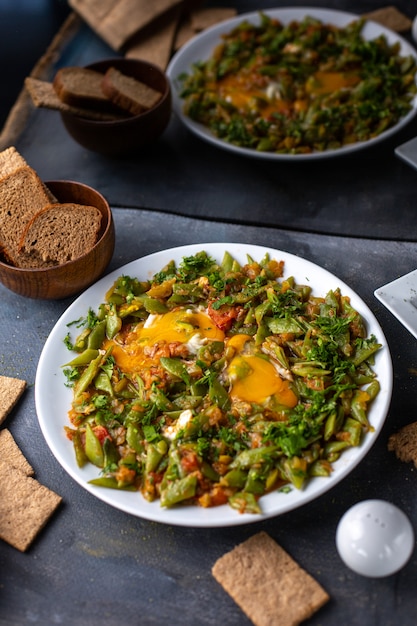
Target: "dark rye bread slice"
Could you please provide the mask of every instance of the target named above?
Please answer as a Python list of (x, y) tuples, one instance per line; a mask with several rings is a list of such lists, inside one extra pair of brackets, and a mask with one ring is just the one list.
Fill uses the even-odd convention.
[(27, 166), (28, 164), (24, 158), (19, 153), (14, 146), (12, 146), (0, 152), (0, 179), (12, 173), (21, 167)]
[(137, 115), (155, 106), (163, 95), (158, 91), (138, 80), (122, 73), (112, 66), (106, 72), (102, 81), (102, 90), (111, 101), (119, 107), (129, 112), (133, 115)]
[(55, 91), (53, 86), (50, 82), (30, 77), (26, 77), (24, 83), (35, 107), (40, 108), (46, 108), (52, 110), (56, 110), (65, 113), (88, 119), (99, 121), (111, 121), (123, 119), (127, 116), (126, 112), (110, 113), (82, 107), (72, 106), (65, 103), (60, 99)]
[(19, 252), (32, 258), (34, 263), (45, 263), (62, 264), (80, 257), (94, 246), (99, 236), (102, 218), (101, 213), (96, 207), (71, 203), (55, 203), (47, 206), (37, 213), (28, 223), (20, 240)]
[(78, 67), (65, 67), (58, 70), (53, 80), (53, 87), (60, 100), (67, 105), (109, 113), (121, 113), (118, 108), (105, 94), (102, 90), (101, 86), (103, 74), (91, 69)]
[(18, 267), (30, 267), (26, 255), (21, 255), (19, 251), (19, 245), (22, 233), (32, 217), (50, 203), (50, 199), (43, 183), (34, 170), (28, 166), (23, 166), (2, 178), (0, 184), (0, 251), (9, 262)]

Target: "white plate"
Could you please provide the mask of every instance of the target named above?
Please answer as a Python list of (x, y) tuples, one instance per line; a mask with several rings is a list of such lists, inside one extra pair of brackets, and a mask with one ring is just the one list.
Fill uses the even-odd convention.
[[(184, 246), (155, 253), (132, 262), (106, 276), (76, 299), (57, 322), (46, 342), (39, 361), (35, 385), (35, 399), (39, 423), (46, 441), (54, 455), (66, 471), (85, 489), (108, 504), (136, 516), (173, 525), (200, 527), (230, 526), (255, 522), (287, 512), (316, 498), (333, 487), (349, 473), (365, 456), (375, 441), (386, 417), (391, 397), (392, 385), (392, 366), (389, 350), (381, 328), (373, 314), (362, 300), (342, 281), (317, 265), (288, 253), (253, 245), (239, 244), (212, 243)], [(375, 429), (373, 433), (367, 434), (361, 447), (348, 449), (334, 465), (334, 471), (329, 478), (312, 478), (304, 490), (293, 489), (289, 494), (274, 492), (261, 498), (263, 515), (240, 514), (226, 505), (206, 509), (195, 506), (182, 506), (171, 509), (162, 509), (158, 501), (151, 503), (145, 501), (140, 493), (125, 492), (88, 485), (87, 481), (99, 475), (96, 467), (89, 465), (81, 469), (77, 466), (72, 445), (65, 435), (63, 426), (70, 425), (67, 415), (71, 405), (72, 391), (65, 386), (65, 378), (62, 372), (62, 365), (68, 361), (68, 351), (63, 341), (69, 330), (67, 324), (85, 316), (90, 308), (96, 311), (108, 289), (120, 275), (130, 275), (146, 280), (172, 260), (180, 262), (183, 257), (193, 255), (203, 249), (220, 263), (225, 251), (229, 251), (239, 262), (246, 263), (248, 253), (254, 260), (261, 260), (267, 252), (274, 258), (285, 261), (285, 276), (294, 276), (298, 283), (310, 284), (316, 295), (324, 295), (331, 289), (341, 288), (342, 292), (351, 298), (351, 303), (365, 319), (369, 335), (373, 333), (384, 346), (377, 355), (375, 367), (381, 386), (381, 391), (370, 409), (369, 418)]]
[[(204, 61), (211, 57), (213, 50), (221, 40), (221, 35), (229, 32), (244, 20), (257, 24), (260, 20), (259, 11), (240, 15), (220, 23), (204, 31), (192, 39), (179, 50), (171, 61), (167, 69), (167, 74), (171, 82), (174, 111), (189, 130), (202, 139), (220, 148), (245, 156), (275, 161), (279, 160), (294, 161), (301, 161), (327, 158), (350, 153), (371, 146), (387, 138), (405, 126), (417, 114), (417, 95), (412, 102), (412, 109), (396, 125), (382, 133), (378, 136), (365, 142), (359, 142), (336, 149), (303, 155), (277, 154), (257, 151), (236, 146), (218, 138), (213, 134), (206, 127), (190, 118), (183, 113), (183, 101), (180, 97), (181, 85), (177, 79), (181, 74), (190, 72), (194, 63), (200, 61)], [(266, 15), (279, 19), (284, 25), (294, 20), (299, 21), (308, 16), (318, 19), (324, 23), (330, 23), (340, 27), (344, 27), (361, 16), (341, 11), (308, 7), (282, 8), (262, 11)], [(401, 47), (401, 54), (405, 56), (412, 55), (417, 59), (417, 52), (407, 41), (391, 30), (375, 22), (367, 21), (362, 33), (365, 39), (370, 40), (384, 34), (390, 44), (399, 43)]]
[(375, 290), (374, 294), (376, 298), (382, 302), (386, 307), (407, 329), (417, 339), (417, 270), (415, 270)]

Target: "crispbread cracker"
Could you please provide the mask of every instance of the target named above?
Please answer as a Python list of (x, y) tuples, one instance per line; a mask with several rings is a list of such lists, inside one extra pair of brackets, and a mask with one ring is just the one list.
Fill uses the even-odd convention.
[(174, 46), (175, 51), (179, 50), (182, 46), (199, 33), (207, 28), (225, 20), (229, 19), (237, 15), (236, 9), (224, 7), (215, 7), (211, 8), (199, 8), (195, 9), (181, 21), (175, 37)]
[(396, 433), (390, 436), (388, 442), (388, 450), (394, 452), (399, 460), (406, 462), (413, 462), (417, 468), (417, 422), (413, 422), (403, 427)]
[(365, 14), (363, 16), (370, 20), (374, 21), (396, 32), (404, 32), (410, 30), (412, 25), (412, 21), (395, 7), (393, 6), (387, 6)]
[(30, 476), (26, 476), (21, 470), (11, 467), (6, 462), (0, 462), (0, 537), (17, 549), (24, 552), (41, 530), (61, 502), (62, 498)]
[(0, 457), (1, 461), (16, 469), (21, 471), (26, 476), (34, 476), (34, 470), (25, 457), (16, 443), (11, 433), (8, 429), (5, 428), (0, 431)]
[(5, 420), (7, 416), (17, 403), (26, 388), (26, 381), (20, 379), (4, 376), (0, 376), (0, 424)]
[(237, 9), (229, 7), (213, 7), (211, 8), (202, 8), (191, 12), (190, 17), (191, 27), (196, 33), (223, 21), (233, 18), (237, 15)]
[(141, 30), (139, 34), (129, 43), (125, 54), (126, 58), (138, 59), (147, 61), (165, 70), (168, 64), (174, 45), (174, 41), (181, 12), (180, 7), (174, 7), (174, 10), (168, 13), (150, 27)]
[(103, 39), (116, 51), (120, 51), (134, 35), (175, 6), (182, 4), (183, 0), (138, 0), (106, 0), (102, 8), (100, 0), (69, 0), (70, 5), (89, 25)]
[(54, 89), (52, 83), (31, 77), (26, 77), (24, 83), (34, 105), (39, 108), (46, 108), (64, 112), (94, 120), (109, 121), (120, 119), (126, 116), (107, 113), (68, 105), (61, 101)]
[(175, 35), (173, 47), (175, 52), (177, 51), (197, 34), (194, 30), (191, 25), (191, 21), (189, 17), (188, 17), (180, 22), (179, 26)]
[(311, 616), (329, 600), (329, 594), (304, 570), (265, 532), (260, 532), (219, 558), (212, 568), (212, 573), (215, 578), (256, 626), (295, 626)]

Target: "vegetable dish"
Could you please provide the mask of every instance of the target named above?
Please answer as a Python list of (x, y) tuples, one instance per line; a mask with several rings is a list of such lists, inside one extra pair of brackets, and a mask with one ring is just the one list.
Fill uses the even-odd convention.
[(393, 126), (411, 110), (416, 90), (416, 60), (412, 55), (402, 56), (399, 42), (390, 45), (384, 33), (369, 41), (361, 35), (366, 20), (358, 19), (341, 28), (308, 16), (300, 21), (294, 20), (285, 25), (275, 18), (261, 13), (259, 25), (244, 20), (223, 37), (209, 59), (195, 62), (190, 72), (178, 76), (184, 114), (205, 126), (219, 139), (243, 148), (279, 154), (307, 154), (335, 149), (374, 138)]
[(368, 336), (363, 319), (338, 288), (319, 297), (308, 285), (298, 284), (292, 276), (283, 279), (284, 263), (267, 255), (258, 262), (249, 256), (242, 266), (227, 251), (219, 264), (203, 250), (176, 263), (172, 261), (146, 281), (123, 275), (114, 282), (97, 311), (89, 310), (84, 318), (71, 322), (78, 330), (74, 340), (69, 331), (64, 342), (75, 355), (63, 367), (66, 383), (74, 390), (66, 436), (72, 441), (78, 465), (95, 464), (101, 473), (89, 482), (102, 487), (139, 491), (147, 501), (160, 500), (161, 507), (172, 507), (183, 503), (211, 507), (228, 503), (241, 513), (261, 513), (261, 496), (275, 490), (301, 489), (313, 476), (330, 476), (333, 464), (347, 447), (360, 446), (365, 434), (373, 430), (368, 420), (368, 406), (379, 392), (380, 385), (373, 368), (374, 356), (381, 346), (374, 335)]

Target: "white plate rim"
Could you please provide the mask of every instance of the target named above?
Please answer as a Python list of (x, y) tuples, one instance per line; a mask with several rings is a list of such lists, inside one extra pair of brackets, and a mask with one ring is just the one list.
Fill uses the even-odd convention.
[[(176, 79), (182, 73), (189, 70), (193, 61), (204, 60), (208, 58), (213, 48), (219, 41), (221, 35), (228, 32), (244, 20), (250, 21), (254, 23), (258, 23), (260, 10), (241, 14), (208, 28), (188, 41), (173, 57), (168, 65), (166, 72), (171, 85), (173, 111), (185, 127), (202, 140), (214, 146), (241, 156), (271, 161), (285, 161), (294, 162), (326, 159), (350, 154), (359, 150), (365, 149), (383, 141), (399, 131), (412, 120), (417, 113), (417, 94), (412, 101), (412, 109), (399, 122), (376, 137), (364, 142), (358, 142), (334, 150), (295, 155), (260, 152), (247, 148), (242, 148), (217, 138), (205, 127), (186, 116), (182, 110), (182, 101), (179, 95), (179, 85)], [(332, 9), (305, 6), (303, 7), (285, 7), (262, 10), (262, 13), (281, 20), (284, 24), (291, 20), (300, 20), (307, 15), (338, 26), (343, 26), (362, 17), (358, 14)], [(369, 19), (363, 30), (364, 38), (371, 39), (384, 34), (390, 43), (399, 42), (403, 55), (413, 55), (417, 60), (417, 51), (402, 36), (388, 28)]]
[[(39, 360), (35, 382), (35, 402), (39, 425), (49, 448), (62, 467), (77, 483), (91, 494), (115, 508), (144, 519), (172, 525), (190, 527), (217, 527), (234, 526), (262, 521), (296, 509), (330, 490), (351, 472), (366, 455), (375, 442), (382, 428), (390, 406), (393, 377), (390, 351), (382, 329), (373, 313), (365, 303), (348, 285), (325, 269), (312, 262), (290, 253), (262, 246), (242, 243), (202, 243), (182, 246), (156, 252), (133, 261), (113, 271), (83, 292), (67, 309), (57, 321), (46, 341)], [(207, 509), (195, 506), (186, 506), (170, 509), (161, 508), (159, 502), (147, 503), (139, 493), (126, 492), (91, 486), (87, 481), (99, 475), (99, 469), (89, 465), (81, 469), (77, 467), (72, 445), (65, 435), (64, 426), (70, 426), (67, 414), (71, 403), (72, 391), (65, 386), (65, 378), (62, 372), (62, 364), (68, 361), (69, 353), (63, 340), (68, 331), (67, 324), (85, 315), (90, 307), (96, 309), (103, 299), (106, 291), (120, 275), (133, 275), (145, 280), (173, 259), (179, 261), (185, 256), (191, 256), (202, 249), (220, 262), (225, 251), (229, 251), (239, 262), (245, 263), (248, 254), (256, 260), (262, 259), (267, 252), (271, 257), (285, 261), (285, 276), (294, 276), (297, 282), (310, 284), (317, 295), (324, 294), (330, 289), (340, 288), (365, 320), (369, 333), (374, 333), (384, 348), (377, 353), (375, 366), (381, 385), (381, 391), (373, 403), (368, 415), (375, 431), (366, 435), (361, 447), (348, 449), (334, 465), (334, 470), (330, 478), (313, 478), (303, 490), (299, 491), (294, 489), (289, 493), (274, 492), (261, 498), (262, 515), (240, 514), (227, 505)]]
[(417, 269), (406, 274), (375, 290), (374, 295), (399, 321), (417, 340)]

